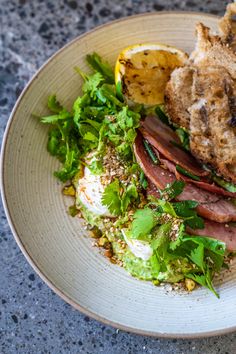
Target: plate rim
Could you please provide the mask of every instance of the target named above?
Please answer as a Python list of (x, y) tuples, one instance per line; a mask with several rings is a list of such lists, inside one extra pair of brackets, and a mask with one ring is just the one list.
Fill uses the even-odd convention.
[(17, 227), (14, 223), (8, 206), (7, 197), (5, 193), (4, 172), (4, 168), (6, 156), (5, 152), (10, 130), (19, 106), (22, 99), (35, 81), (43, 69), (62, 52), (81, 39), (102, 28), (107, 27), (120, 22), (125, 22), (137, 18), (152, 16), (181, 15), (185, 14), (188, 18), (192, 16), (199, 15), (205, 18), (210, 18), (219, 19), (220, 17), (210, 13), (190, 11), (158, 11), (156, 12), (146, 12), (139, 14), (124, 17), (96, 26), (92, 29), (74, 38), (59, 49), (46, 60), (39, 68), (26, 85), (17, 100), (10, 114), (4, 133), (1, 146), (0, 167), (0, 185), (3, 208), (9, 225), (16, 242), (27, 261), (34, 270), (45, 283), (52, 290), (67, 303), (80, 312), (100, 322), (126, 332), (146, 336), (160, 338), (176, 338), (180, 339), (203, 338), (232, 333), (236, 331), (236, 325), (228, 328), (224, 328), (217, 330), (200, 332), (195, 334), (187, 333), (170, 333), (147, 331), (138, 329), (115, 322), (104, 317), (82, 306), (73, 300), (54, 284), (53, 280), (50, 280), (36, 264), (31, 256), (25, 248), (17, 232)]

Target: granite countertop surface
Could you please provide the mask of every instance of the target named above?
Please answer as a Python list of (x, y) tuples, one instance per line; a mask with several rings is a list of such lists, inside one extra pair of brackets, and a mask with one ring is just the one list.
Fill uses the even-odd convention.
[[(0, 268), (0, 354), (20, 353), (25, 354), (30, 353), (88, 353), (120, 354), (155, 353), (217, 353), (232, 354), (236, 352), (236, 333), (200, 340), (183, 340), (150, 338), (127, 333), (102, 324), (80, 313), (67, 304), (50, 290), (28, 264), (18, 247), (12, 235), (1, 205)], [(228, 1), (216, 0), (212, 1), (184, 0), (142, 0), (59, 0), (55, 1), (51, 0), (0, 0), (0, 132), (1, 140), (10, 113), (17, 98), (27, 82), (48, 57), (70, 40), (96, 26), (121, 17), (144, 12), (168, 10), (175, 10), (202, 11), (222, 15)]]

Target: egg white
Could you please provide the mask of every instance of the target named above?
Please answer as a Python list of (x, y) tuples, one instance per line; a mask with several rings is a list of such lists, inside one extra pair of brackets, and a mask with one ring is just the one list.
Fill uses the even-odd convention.
[(107, 207), (102, 204), (102, 196), (104, 191), (104, 187), (101, 181), (100, 176), (92, 174), (89, 168), (85, 166), (84, 171), (84, 175), (80, 180), (79, 178), (78, 184), (76, 189), (77, 191), (77, 195), (80, 201), (88, 210), (96, 215), (103, 216), (112, 216), (109, 211)]
[(135, 256), (140, 258), (145, 261), (147, 261), (152, 256), (153, 252), (153, 251), (148, 242), (134, 239), (128, 238), (124, 230), (121, 230), (124, 237), (124, 239), (128, 246), (130, 250)]

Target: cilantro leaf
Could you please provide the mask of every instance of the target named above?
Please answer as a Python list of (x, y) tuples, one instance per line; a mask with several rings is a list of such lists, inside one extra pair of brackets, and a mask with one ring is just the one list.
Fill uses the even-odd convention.
[(198, 202), (194, 201), (187, 200), (180, 202), (172, 203), (172, 205), (177, 215), (185, 219), (185, 224), (189, 226), (193, 229), (199, 229), (204, 228), (204, 220), (200, 217), (198, 216), (196, 211), (191, 209), (197, 208)]
[(172, 183), (173, 184), (168, 184), (166, 188), (160, 191), (161, 196), (166, 196), (166, 198), (164, 199), (170, 200), (174, 199), (179, 195), (181, 194), (185, 186), (185, 182), (183, 181), (177, 180)]
[(151, 266), (151, 273), (153, 278), (156, 279), (158, 277), (160, 270), (161, 266), (156, 253), (155, 253), (150, 257), (149, 261)]
[(40, 119), (42, 123), (53, 124), (55, 124), (62, 120), (66, 120), (66, 119), (71, 117), (71, 114), (67, 111), (64, 109), (57, 113), (59, 114), (53, 115), (45, 116)]
[(190, 228), (195, 229), (204, 229), (204, 219), (198, 216), (196, 212), (194, 212), (194, 215), (185, 220), (185, 224), (189, 226)]
[(208, 288), (208, 289), (214, 293), (217, 298), (219, 298), (219, 295), (214, 288), (212, 282), (212, 273), (208, 267), (207, 269), (207, 273), (205, 274), (200, 274), (188, 273), (186, 276), (186, 278), (189, 278), (193, 280), (204, 287)]
[(107, 84), (103, 84), (96, 92), (96, 95), (99, 100), (104, 104), (111, 108), (116, 109), (116, 107), (122, 107), (123, 105), (121, 101), (116, 97), (116, 93), (114, 85)]
[(145, 179), (145, 175), (143, 171), (141, 171), (140, 176), (140, 181), (139, 181), (141, 186), (142, 186), (143, 189), (147, 189), (148, 185), (148, 182), (146, 178)]
[(121, 215), (125, 213), (128, 208), (128, 206), (138, 198), (138, 193), (137, 189), (135, 185), (131, 183), (126, 187), (121, 183), (120, 183), (118, 179), (116, 179), (106, 187), (102, 197), (102, 203), (107, 206), (110, 212), (115, 215)]
[(120, 184), (118, 179), (115, 179), (113, 182), (106, 186), (106, 187), (102, 196), (102, 204), (107, 206), (110, 212), (115, 215), (119, 215), (121, 212), (121, 207), (120, 188)]
[(51, 129), (48, 134), (48, 138), (47, 149), (49, 153), (53, 156), (56, 156), (58, 153), (59, 148), (60, 144), (60, 141), (61, 135), (57, 128), (56, 130), (55, 128), (53, 129)]
[(86, 59), (88, 63), (94, 70), (102, 75), (107, 83), (112, 84), (114, 83), (114, 74), (113, 70), (107, 62), (103, 61), (102, 60), (100, 56), (96, 53), (94, 53), (86, 56)]
[(196, 244), (203, 244), (205, 248), (219, 255), (224, 255), (226, 250), (226, 246), (225, 243), (216, 239), (204, 236), (205, 237), (197, 236), (191, 236), (187, 234), (185, 234), (183, 238), (183, 242), (190, 241)]
[(196, 248), (192, 250), (189, 256), (189, 257), (193, 262), (194, 263), (204, 272), (204, 266), (205, 268), (204, 259), (204, 246), (201, 242)]
[(95, 97), (96, 93), (96, 91), (98, 88), (104, 81), (104, 79), (100, 72), (95, 72), (94, 74), (90, 75), (83, 74), (77, 66), (75, 69), (75, 70), (83, 77), (85, 81), (82, 87), (83, 92), (86, 93), (93, 98)]
[(86, 140), (87, 140), (91, 141), (96, 142), (98, 141), (98, 137), (89, 131), (88, 131), (84, 134), (83, 138)]
[(132, 203), (131, 202), (137, 199), (139, 195), (138, 194), (137, 187), (133, 184), (129, 184), (127, 188), (125, 190), (122, 196), (121, 205), (121, 209), (123, 213), (127, 210), (128, 206)]
[(155, 214), (152, 209), (148, 208), (144, 208), (146, 209), (138, 209), (135, 213), (133, 217), (134, 219), (132, 223), (131, 230), (131, 237), (135, 239), (141, 239), (149, 234), (153, 228), (157, 223), (156, 219)]
[(48, 107), (50, 110), (51, 111), (57, 113), (61, 112), (63, 109), (62, 105), (57, 101), (56, 95), (52, 95), (48, 97)]
[(170, 241), (169, 236), (169, 234), (171, 230), (171, 223), (166, 223), (161, 225), (155, 230), (151, 244), (152, 249), (158, 252), (159, 256), (161, 254), (163, 258), (165, 254)]
[(169, 202), (165, 200), (161, 199), (160, 199), (156, 201), (156, 205), (158, 205), (159, 206), (162, 213), (164, 213), (168, 214), (173, 217), (176, 218), (177, 218), (177, 215), (173, 206), (172, 203)]

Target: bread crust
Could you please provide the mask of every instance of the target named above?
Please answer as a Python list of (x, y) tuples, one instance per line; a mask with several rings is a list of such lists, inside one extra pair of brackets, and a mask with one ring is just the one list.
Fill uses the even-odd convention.
[(191, 100), (191, 88), (192, 84), (193, 68), (189, 66), (185, 66), (177, 69), (172, 73), (171, 78), (168, 83), (166, 87), (165, 94), (165, 99), (166, 109), (173, 122), (182, 127), (186, 129), (189, 129), (190, 116), (188, 111), (189, 103)]
[[(226, 179), (236, 183), (236, 54), (227, 41), (232, 27), (228, 13), (221, 22), (222, 38), (216, 35), (211, 35), (209, 28), (200, 23), (196, 26), (197, 38), (197, 42), (196, 47), (190, 57), (189, 62), (185, 67), (174, 70), (167, 85), (165, 95), (167, 111), (172, 121), (178, 125), (187, 129), (190, 134), (190, 148), (193, 155), (200, 161), (214, 167), (216, 171)], [(236, 4), (230, 8), (231, 13), (236, 10)]]

